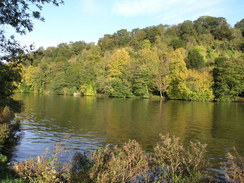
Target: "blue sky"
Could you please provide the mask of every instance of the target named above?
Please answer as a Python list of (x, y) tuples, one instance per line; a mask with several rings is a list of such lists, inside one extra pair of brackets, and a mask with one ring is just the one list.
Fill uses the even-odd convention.
[(207, 15), (226, 18), (228, 23), (232, 26), (238, 21), (244, 18), (244, 0), (64, 0), (66, 4), (59, 7), (48, 5), (44, 6), (42, 14), (45, 18), (45, 22), (34, 21), (34, 31), (24, 36), (16, 36), (22, 44), (29, 44), (34, 43), (36, 47), (44, 46), (42, 47), (54, 46), (64, 42), (77, 41), (96, 42), (105, 34), (111, 34), (123, 28), (128, 30), (161, 24), (166, 24), (171, 25), (180, 23), (186, 20), (194, 20), (201, 16)]

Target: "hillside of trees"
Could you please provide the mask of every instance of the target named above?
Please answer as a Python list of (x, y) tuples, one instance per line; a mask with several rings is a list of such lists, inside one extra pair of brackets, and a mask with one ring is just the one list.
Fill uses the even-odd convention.
[(233, 29), (226, 21), (225, 18), (217, 17), (203, 16), (194, 21), (187, 20), (180, 24), (171, 26), (165, 25), (152, 26), (141, 29), (138, 28), (131, 31), (124, 29), (118, 31), (112, 35), (108, 34), (98, 40), (98, 44), (87, 43), (83, 42), (65, 43), (60, 44), (56, 47), (50, 47), (46, 49), (40, 48), (29, 55), (29, 59), (22, 65), (22, 81), (18, 86), (18, 91), (22, 92), (39, 93), (48, 93), (68, 95), (76, 92), (80, 92), (84, 95), (89, 95), (104, 94), (113, 97), (132, 97), (136, 96), (146, 98), (155, 95), (166, 96), (171, 99), (176, 99), (206, 101), (218, 100), (219, 101), (231, 101), (244, 94), (244, 19), (236, 23)]

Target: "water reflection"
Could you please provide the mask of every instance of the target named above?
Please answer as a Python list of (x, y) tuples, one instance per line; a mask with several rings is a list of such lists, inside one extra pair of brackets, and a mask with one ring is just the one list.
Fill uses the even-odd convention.
[(25, 110), (17, 116), (21, 121), (23, 130), (25, 134), (15, 153), (14, 159), (19, 160), (23, 160), (44, 152), (46, 147), (51, 147), (54, 143), (62, 140), (65, 135), (72, 135), (65, 143), (67, 149), (72, 149), (85, 151), (102, 147), (107, 144), (121, 144), (131, 139), (137, 140), (143, 147), (146, 151), (150, 152), (155, 144), (159, 139), (159, 133), (171, 133), (177, 135), (186, 143), (190, 141), (199, 140), (204, 143), (208, 144), (209, 157), (219, 158), (224, 156), (227, 151), (234, 146), (244, 155), (244, 103), (223, 103), (201, 102), (173, 101), (162, 102), (157, 100), (129, 99), (118, 99), (87, 97), (57, 96), (27, 95), (19, 94), (14, 97), (23, 101), (25, 105)]

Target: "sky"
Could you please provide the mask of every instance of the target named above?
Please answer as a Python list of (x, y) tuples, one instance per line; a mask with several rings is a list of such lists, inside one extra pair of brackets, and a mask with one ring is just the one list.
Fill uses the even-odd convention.
[(42, 12), (46, 22), (34, 21), (34, 30), (30, 33), (24, 36), (20, 36), (16, 35), (16, 37), (22, 44), (26, 44), (28, 45), (34, 43), (36, 48), (42, 47), (46, 48), (50, 46), (56, 46), (61, 43), (66, 43), (78, 41), (84, 41), (88, 43), (97, 41), (106, 34), (112, 34), (121, 29), (126, 29), (130, 31), (135, 28), (144, 28), (148, 26), (152, 26), (162, 24), (173, 25), (181, 23), (185, 20), (195, 20), (199, 17), (208, 15), (209, 16), (222, 17), (226, 18), (227, 22), (232, 26), (237, 22), (244, 18), (244, 0), (64, 0), (65, 4), (58, 7), (48, 4), (44, 5)]

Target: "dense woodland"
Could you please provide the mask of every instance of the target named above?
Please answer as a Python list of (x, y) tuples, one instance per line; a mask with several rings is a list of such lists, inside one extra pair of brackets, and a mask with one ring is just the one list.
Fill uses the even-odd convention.
[(147, 98), (153, 95), (165, 96), (171, 99), (176, 99), (206, 101), (218, 100), (223, 101), (229, 101), (234, 100), (238, 96), (243, 96), (244, 88), (244, 19), (236, 23), (233, 29), (226, 21), (225, 18), (217, 17), (203, 16), (194, 21), (187, 20), (180, 24), (171, 26), (165, 25), (152, 26), (141, 29), (137, 28), (130, 31), (123, 29), (111, 35), (107, 34), (100, 38), (97, 44), (81, 42), (65, 43), (60, 44), (56, 47), (50, 47), (46, 49), (40, 48), (29, 55), (29, 59), (22, 64), (22, 82), (18, 86), (18, 91), (22, 92), (64, 94), (64, 95), (79, 92), (85, 95), (105, 94), (112, 97), (140, 97)]

